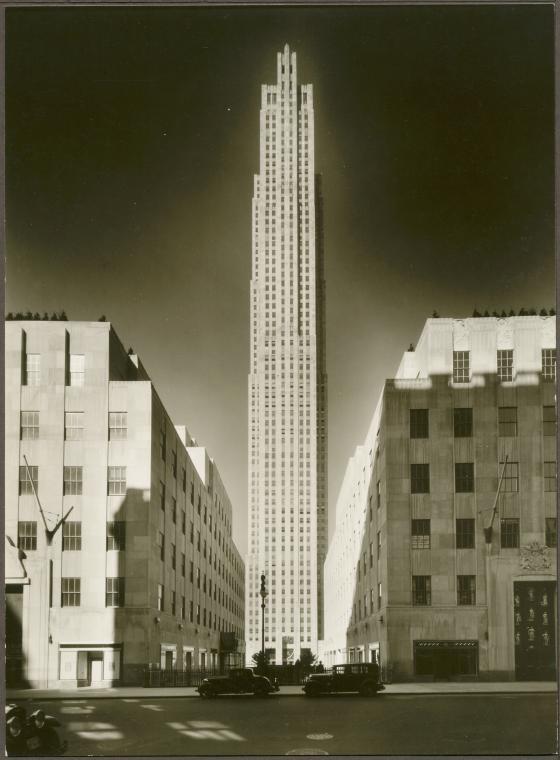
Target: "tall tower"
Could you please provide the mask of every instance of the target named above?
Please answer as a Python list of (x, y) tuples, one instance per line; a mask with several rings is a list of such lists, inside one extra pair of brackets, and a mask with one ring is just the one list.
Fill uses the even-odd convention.
[(297, 55), (286, 46), (277, 56), (277, 84), (262, 86), (260, 118), (260, 173), (255, 175), (252, 211), (251, 349), (249, 383), (249, 506), (246, 626), (248, 663), (261, 648), (260, 574), (266, 575), (265, 645), (273, 662), (279, 663), (297, 660), (305, 648), (317, 653), (317, 642), (323, 635), (323, 567), (327, 546), (327, 429), (325, 343), (325, 311), (320, 178), (315, 175), (313, 85), (297, 85)]

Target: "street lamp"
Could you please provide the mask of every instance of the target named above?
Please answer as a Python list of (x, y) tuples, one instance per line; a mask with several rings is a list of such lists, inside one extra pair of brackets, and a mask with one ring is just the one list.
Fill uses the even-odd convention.
[(261, 640), (262, 662), (263, 670), (265, 663), (265, 620), (264, 616), (265, 610), (265, 601), (267, 594), (265, 586), (265, 577), (264, 572), (261, 576), (261, 585), (260, 589), (261, 603), (262, 616), (261, 627)]

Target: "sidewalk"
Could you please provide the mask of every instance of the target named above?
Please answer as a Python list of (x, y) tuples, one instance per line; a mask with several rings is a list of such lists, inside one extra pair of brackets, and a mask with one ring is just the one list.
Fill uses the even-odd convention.
[[(151, 700), (165, 698), (199, 697), (195, 687), (167, 687), (163, 688), (119, 687), (100, 688), (84, 687), (65, 690), (57, 689), (6, 689), (6, 701), (26, 699), (35, 700), (66, 700), (107, 698)], [(557, 684), (553, 682), (438, 682), (421, 683), (407, 683), (387, 684), (382, 694), (393, 695), (481, 694), (526, 693), (557, 693)], [(304, 696), (301, 686), (282, 686), (274, 696)]]

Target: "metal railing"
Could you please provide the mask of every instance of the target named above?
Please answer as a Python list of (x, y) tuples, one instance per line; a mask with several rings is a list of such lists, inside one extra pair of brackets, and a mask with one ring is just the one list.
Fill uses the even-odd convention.
[(144, 670), (144, 674), (143, 683), (144, 687), (154, 687), (158, 688), (167, 687), (183, 687), (198, 686), (204, 678), (215, 675), (219, 675), (223, 672), (218, 668), (209, 667), (201, 670), (185, 670), (152, 668)]

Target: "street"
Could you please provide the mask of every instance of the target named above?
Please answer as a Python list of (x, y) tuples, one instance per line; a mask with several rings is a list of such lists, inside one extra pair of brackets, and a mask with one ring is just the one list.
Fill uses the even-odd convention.
[(74, 699), (25, 701), (27, 709), (39, 707), (58, 718), (65, 725), (64, 737), (69, 741), (68, 756), (97, 755), (175, 755), (396, 754), (550, 754), (556, 751), (556, 711), (554, 694), (436, 695), (381, 695), (370, 699), (351, 694), (317, 698), (271, 696), (265, 699), (241, 696), (204, 700), (197, 698)]

